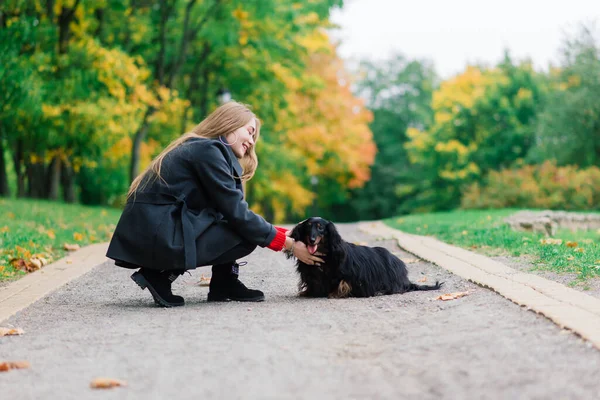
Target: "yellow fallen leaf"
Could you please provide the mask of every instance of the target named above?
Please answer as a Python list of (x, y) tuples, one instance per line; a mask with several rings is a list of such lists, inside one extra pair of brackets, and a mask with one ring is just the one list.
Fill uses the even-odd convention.
[(22, 329), (18, 328), (10, 328), (0, 327), (0, 337), (5, 336), (21, 335), (25, 332)]
[(43, 266), (42, 261), (36, 258), (32, 258), (31, 260), (30, 258), (30, 262), (33, 267), (35, 267), (36, 270), (41, 268)]
[(573, 248), (578, 247), (578, 243), (576, 242), (571, 241), (567, 241), (566, 244), (567, 247), (569, 247)]
[(540, 242), (542, 244), (557, 245), (561, 245), (563, 241), (561, 240), (563, 239), (557, 239), (549, 238), (547, 239), (540, 239), (539, 243)]
[(574, 250), (574, 251), (582, 253), (584, 252), (584, 249), (580, 247), (579, 247)]
[(200, 286), (208, 286), (210, 285), (211, 277), (206, 277), (202, 274), (200, 278), (199, 285)]
[(45, 232), (47, 236), (51, 239), (55, 239), (56, 237), (55, 232), (51, 229), (47, 229), (49, 230), (45, 230), (47, 231)]
[(11, 212), (9, 212), (6, 214), (8, 218), (13, 219), (15, 218), (15, 214)]
[(68, 264), (72, 264), (73, 262), (73, 260), (69, 259), (68, 258), (65, 262)]
[(12, 369), (25, 369), (30, 367), (30, 366), (29, 362), (25, 361), (8, 361), (6, 362), (0, 362), (0, 372), (4, 372), (8, 371)]
[(82, 241), (83, 239), (83, 235), (80, 233), (75, 232), (73, 235), (74, 240), (77, 241)]
[(469, 293), (470, 292), (467, 291), (463, 292), (457, 292), (444, 294), (437, 297), (436, 300), (441, 300), (445, 301), (457, 299), (465, 296), (469, 294)]
[(65, 250), (70, 251), (75, 251), (80, 249), (80, 246), (77, 244), (67, 244), (65, 243), (63, 247), (64, 247)]
[(9, 227), (7, 226), (3, 226), (5, 227), (0, 228), (0, 233), (10, 232), (9, 231)]
[(427, 277), (423, 277), (423, 278), (418, 280), (418, 282), (426, 282), (427, 281)]
[(90, 384), (91, 389), (92, 388), (96, 388), (105, 389), (122, 386), (127, 386), (126, 382), (123, 381), (110, 378), (95, 378)]

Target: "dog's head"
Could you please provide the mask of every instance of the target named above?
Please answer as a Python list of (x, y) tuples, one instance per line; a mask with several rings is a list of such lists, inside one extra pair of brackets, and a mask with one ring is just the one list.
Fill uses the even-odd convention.
[(334, 246), (338, 245), (341, 239), (333, 223), (325, 219), (318, 217), (311, 217), (301, 222), (292, 230), (291, 237), (298, 241), (301, 241), (305, 243), (309, 252), (313, 254), (318, 251), (324, 254), (330, 254), (332, 251)]

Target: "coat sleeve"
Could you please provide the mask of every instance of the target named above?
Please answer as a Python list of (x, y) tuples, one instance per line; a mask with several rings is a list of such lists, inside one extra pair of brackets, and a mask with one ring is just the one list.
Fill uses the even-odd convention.
[[(280, 250), (282, 233), (260, 216), (249, 209), (248, 203), (244, 200), (242, 191), (237, 188), (231, 167), (222, 151), (215, 143), (202, 143), (202, 149), (193, 146), (188, 153), (188, 160), (191, 164), (197, 178), (208, 194), (218, 210), (236, 231), (250, 242), (262, 247), (268, 247), (274, 250)], [(285, 235), (282, 240), (285, 241)]]

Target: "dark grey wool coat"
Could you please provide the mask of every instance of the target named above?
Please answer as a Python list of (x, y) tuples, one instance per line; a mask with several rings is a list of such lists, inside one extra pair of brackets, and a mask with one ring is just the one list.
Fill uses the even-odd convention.
[(164, 158), (161, 169), (161, 175), (164, 180), (157, 179), (129, 199), (120, 218), (108, 248), (107, 257), (128, 268), (139, 266), (161, 270), (171, 270), (192, 269), (204, 265), (244, 241), (253, 245), (267, 247), (276, 235), (275, 227), (250, 210), (244, 198), (241, 180), (242, 168), (232, 150), (217, 139), (192, 138), (173, 150)]

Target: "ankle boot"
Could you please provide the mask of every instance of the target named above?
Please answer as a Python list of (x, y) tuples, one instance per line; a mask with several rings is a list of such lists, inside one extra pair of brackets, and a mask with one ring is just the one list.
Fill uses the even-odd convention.
[(153, 297), (156, 304), (163, 307), (171, 307), (182, 306), (184, 305), (184, 301), (183, 297), (172, 294), (171, 288), (172, 282), (184, 271), (158, 271), (145, 268), (141, 268), (140, 270), (134, 273), (131, 277), (142, 289), (148, 288)]
[(238, 278), (238, 267), (245, 264), (232, 263), (234, 264), (223, 264), (212, 266), (212, 274), (207, 301), (226, 301), (233, 300), (237, 301), (254, 302), (264, 301), (265, 297), (262, 291), (247, 288)]

